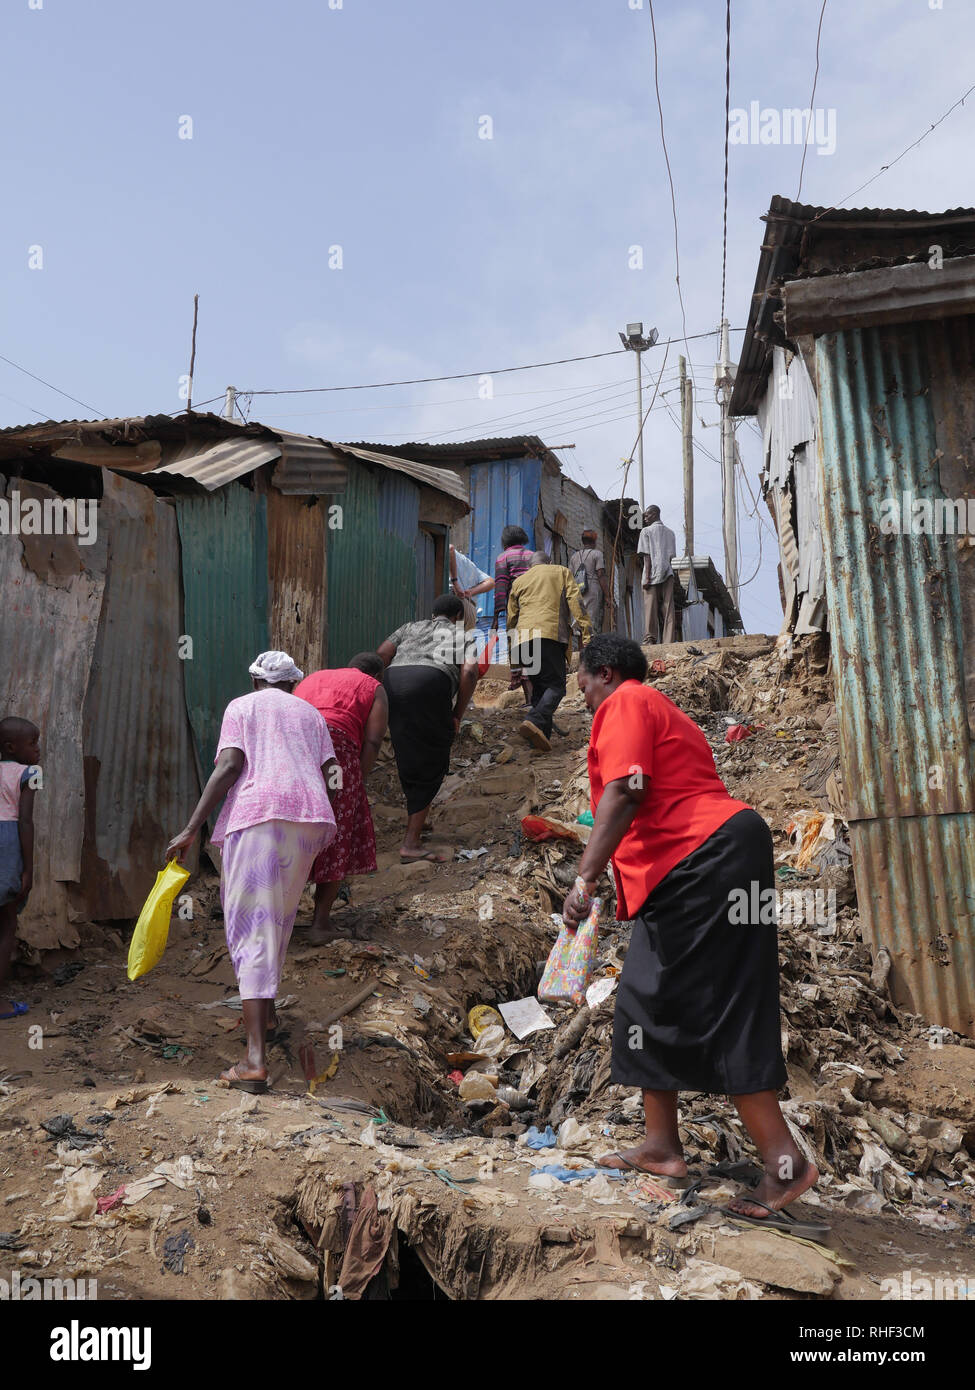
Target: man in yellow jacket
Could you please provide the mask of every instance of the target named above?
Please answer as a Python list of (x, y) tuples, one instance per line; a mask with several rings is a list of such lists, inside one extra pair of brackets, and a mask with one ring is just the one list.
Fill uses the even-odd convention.
[(531, 684), (532, 708), (517, 732), (537, 749), (549, 752), (553, 716), (566, 691), (567, 652), (571, 638), (571, 620), (580, 627), (582, 646), (591, 639), (591, 622), (582, 602), (578, 585), (569, 569), (551, 562), (544, 552), (536, 552), (529, 569), (515, 580), (509, 594), (507, 610), (507, 629), (512, 646), (511, 663), (524, 667)]

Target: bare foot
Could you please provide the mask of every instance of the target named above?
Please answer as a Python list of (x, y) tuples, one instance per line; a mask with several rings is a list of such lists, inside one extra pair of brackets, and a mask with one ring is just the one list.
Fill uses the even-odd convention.
[[(734, 1198), (728, 1205), (728, 1211), (758, 1219), (767, 1218), (769, 1214), (765, 1207), (778, 1211), (792, 1203), (818, 1181), (819, 1173), (815, 1165), (803, 1160), (796, 1177), (791, 1180), (779, 1178), (766, 1173), (755, 1189)], [(766, 1206), (758, 1206), (756, 1202), (762, 1202)], [(750, 1197), (757, 1199), (751, 1202)]]
[(425, 850), (421, 847), (416, 849), (408, 849), (404, 847), (399, 850), (401, 861), (410, 862), (420, 860), (425, 860), (435, 863), (445, 863), (449, 861), (449, 856), (441, 854), (433, 850)]
[[(686, 1163), (680, 1154), (661, 1158), (654, 1149), (645, 1143), (630, 1150), (613, 1152), (597, 1159), (597, 1165), (608, 1168), (628, 1167), (654, 1175), (681, 1178), (687, 1176), (688, 1171)], [(621, 1158), (624, 1161), (622, 1165), (618, 1162)]]
[(339, 939), (350, 938), (352, 933), (330, 925), (319, 928), (313, 926), (305, 939), (306, 944), (314, 946), (329, 944)]

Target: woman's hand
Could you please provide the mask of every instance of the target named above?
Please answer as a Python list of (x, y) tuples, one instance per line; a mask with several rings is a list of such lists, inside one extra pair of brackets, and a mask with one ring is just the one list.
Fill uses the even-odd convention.
[(587, 881), (585, 885), (585, 894), (583, 895), (578, 888), (574, 887), (566, 897), (563, 904), (562, 917), (566, 926), (573, 930), (586, 920), (592, 907), (592, 900), (596, 886), (595, 881)]
[(166, 848), (165, 855), (166, 863), (174, 857), (181, 862), (183, 854), (193, 843), (196, 838), (196, 832), (187, 828), (182, 831), (171, 840)]
[(23, 906), (26, 902), (33, 885), (33, 873), (32, 869), (24, 869), (21, 878), (21, 892), (19, 900), (20, 905)]

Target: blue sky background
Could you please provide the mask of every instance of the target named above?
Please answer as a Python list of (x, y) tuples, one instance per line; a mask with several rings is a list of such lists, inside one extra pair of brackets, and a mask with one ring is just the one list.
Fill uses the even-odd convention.
[[(201, 293), (194, 403), (238, 389), (331, 386), (493, 369), (619, 348), (617, 330), (637, 318), (667, 338), (680, 336), (670, 199), (656, 113), (648, 4), (629, 0), (343, 0), (339, 10), (322, 0), (41, 0), (4, 1), (1, 17), (4, 216), (0, 225), (1, 353), (86, 403), (82, 408), (0, 361), (0, 423), (179, 410), (179, 377), (188, 367), (193, 292)], [(619, 356), (495, 377), (493, 399), (479, 400), (477, 380), (324, 395), (255, 397), (250, 417), (339, 440), (463, 439), (533, 430), (551, 445), (577, 443), (561, 456), (569, 475), (613, 496), (636, 432), (632, 356)], [(833, 205), (905, 149), (975, 80), (975, 6), (967, 0), (828, 1), (816, 105), (836, 110), (837, 147), (830, 157), (808, 150), (801, 200)], [(662, 102), (679, 215), (681, 270), (688, 334), (714, 332), (720, 316), (724, 98), (724, 0), (655, 0)], [(820, 6), (812, 0), (733, 0), (731, 107), (808, 105)], [(731, 146), (727, 312), (734, 328), (745, 324), (770, 195), (797, 196), (801, 147)], [(972, 203), (974, 97), (850, 205), (942, 209)], [(697, 395), (696, 548), (722, 565), (714, 336), (689, 343)], [(675, 344), (646, 431), (647, 489), (683, 543)], [(742, 608), (749, 630), (779, 630), (774, 536), (745, 513), (740, 528)], [(742, 423), (738, 439), (753, 489), (761, 453), (753, 428)], [(644, 358), (651, 384), (664, 360), (661, 347)], [(29, 246), (43, 247), (43, 270), (28, 269)], [(629, 269), (628, 249), (643, 246), (644, 270)], [(478, 119), (492, 117), (493, 140), (478, 139)], [(328, 269), (331, 245), (342, 246), (343, 269)], [(179, 118), (189, 115), (194, 138), (179, 139)]]

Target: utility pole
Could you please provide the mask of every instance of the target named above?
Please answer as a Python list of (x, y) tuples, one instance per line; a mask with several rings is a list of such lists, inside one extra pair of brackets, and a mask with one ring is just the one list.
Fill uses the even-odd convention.
[(681, 616), (681, 632), (684, 640), (704, 634), (690, 630), (696, 614), (690, 612), (700, 601), (694, 565), (693, 478), (693, 381), (688, 378), (685, 357), (679, 357), (683, 473), (685, 546), (688, 570), (685, 603)]
[(723, 526), (725, 561), (725, 582), (734, 603), (738, 604), (737, 521), (735, 462), (735, 443), (729, 408), (735, 377), (735, 369), (730, 360), (729, 347), (729, 327), (727, 319), (722, 319), (720, 333), (720, 359), (715, 368), (715, 383), (720, 393), (721, 417), (721, 447), (723, 495)]
[(693, 383), (687, 376), (686, 359), (681, 355), (679, 359), (684, 494), (684, 512), (685, 550), (689, 560), (693, 562), (694, 546), (693, 481)]
[(236, 397), (236, 389), (233, 385), (226, 388), (223, 417), (232, 420), (234, 417)]
[(639, 489), (639, 500), (641, 516), (645, 508), (645, 482), (643, 432), (642, 381), (642, 352), (655, 344), (659, 335), (656, 328), (651, 329), (649, 335), (643, 336), (643, 323), (627, 323), (625, 334), (621, 331), (619, 335), (625, 349), (635, 351), (637, 374), (638, 425)]

